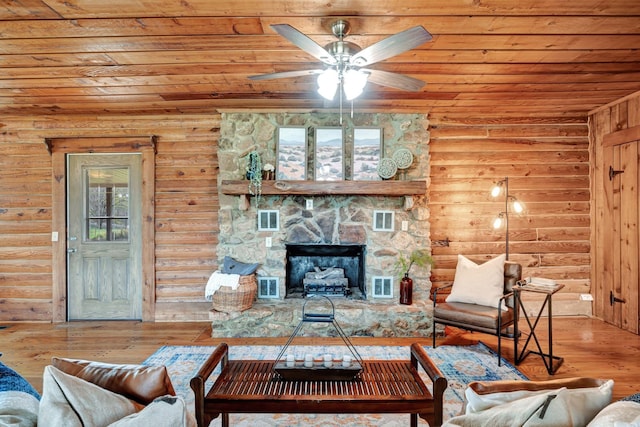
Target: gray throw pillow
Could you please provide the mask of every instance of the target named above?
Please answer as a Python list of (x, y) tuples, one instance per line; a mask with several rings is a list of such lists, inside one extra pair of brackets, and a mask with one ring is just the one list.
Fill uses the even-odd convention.
[(229, 256), (225, 256), (223, 264), (222, 273), (227, 274), (238, 274), (244, 276), (252, 274), (256, 271), (259, 265), (258, 263), (254, 263), (250, 264), (237, 261)]

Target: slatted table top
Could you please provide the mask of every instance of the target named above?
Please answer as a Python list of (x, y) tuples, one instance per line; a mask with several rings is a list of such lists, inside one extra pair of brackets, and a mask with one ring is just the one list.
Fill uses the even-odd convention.
[(343, 381), (315, 380), (282, 380), (273, 369), (274, 361), (240, 360), (229, 360), (227, 365), (207, 394), (206, 398), (218, 400), (227, 398), (240, 399), (281, 399), (294, 396), (299, 400), (325, 398), (338, 395), (341, 399), (374, 400), (382, 398), (388, 400), (430, 400), (434, 399), (417, 371), (408, 360), (363, 360), (363, 370), (357, 379)]

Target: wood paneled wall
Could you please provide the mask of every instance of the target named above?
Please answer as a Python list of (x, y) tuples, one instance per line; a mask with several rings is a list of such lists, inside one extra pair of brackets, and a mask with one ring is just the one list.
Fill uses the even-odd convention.
[(0, 320), (52, 321), (52, 314), (51, 183), (52, 179), (51, 158), (44, 142), (45, 138), (73, 137), (109, 137), (135, 135), (157, 135), (155, 190), (155, 269), (156, 273), (155, 320), (207, 320), (210, 306), (204, 299), (204, 284), (217, 265), (216, 249), (218, 232), (217, 145), (219, 136), (220, 114), (214, 113), (194, 115), (31, 117), (2, 118), (0, 122), (0, 232), (3, 241), (0, 247)]
[[(510, 214), (509, 259), (523, 264), (523, 275), (551, 278), (566, 286), (554, 299), (553, 304), (555, 314), (591, 314), (591, 302), (580, 300), (580, 294), (590, 294), (590, 215), (588, 130), (586, 117), (506, 118), (453, 115), (430, 115), (431, 149), (429, 197), (432, 247), (436, 265), (432, 279), (434, 286), (453, 281), (458, 254), (464, 255), (479, 263), (505, 252), (505, 230), (494, 231), (491, 225), (493, 218), (504, 209), (504, 198), (492, 199), (489, 192), (495, 182), (509, 177), (509, 194), (526, 204), (526, 215), (518, 216)], [(527, 294), (529, 299), (539, 303), (539, 299)]]
[[(217, 265), (216, 245), (218, 236), (217, 149), (220, 115), (200, 115), (3, 118), (0, 122), (0, 230), (2, 237), (0, 252), (0, 320), (51, 320), (51, 162), (44, 138), (95, 136), (157, 135), (156, 176), (156, 320), (207, 320), (210, 304), (203, 299), (203, 285)], [(462, 116), (430, 115), (431, 131), (429, 198), (431, 213), (431, 235), (436, 265), (433, 277), (435, 285), (453, 280), (458, 253), (480, 261), (504, 252), (504, 233), (491, 230), (491, 219), (504, 208), (503, 202), (491, 200), (488, 193), (494, 182), (509, 176), (510, 193), (526, 203), (528, 210), (525, 216), (511, 218), (510, 259), (523, 263), (525, 275), (551, 277), (566, 285), (562, 293), (554, 298), (554, 311), (561, 314), (591, 314), (591, 303), (579, 300), (579, 294), (590, 292), (590, 213), (588, 132), (586, 117), (563, 117), (508, 119)]]

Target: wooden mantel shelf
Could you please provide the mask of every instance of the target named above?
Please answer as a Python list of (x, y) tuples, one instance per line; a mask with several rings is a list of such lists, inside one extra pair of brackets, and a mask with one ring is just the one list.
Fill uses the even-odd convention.
[[(266, 180), (262, 183), (262, 195), (305, 195), (309, 196), (320, 195), (358, 195), (381, 196), (393, 196), (400, 197), (405, 196), (424, 195), (426, 191), (426, 181), (415, 180), (409, 181), (292, 181)], [(248, 180), (223, 180), (221, 184), (221, 193), (229, 195), (249, 195)]]

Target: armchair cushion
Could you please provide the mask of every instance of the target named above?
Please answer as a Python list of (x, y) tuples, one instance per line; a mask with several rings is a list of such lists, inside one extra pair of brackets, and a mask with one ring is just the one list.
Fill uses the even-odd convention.
[[(504, 294), (504, 266), (507, 255), (503, 254), (495, 258), (479, 265), (472, 261), (462, 255), (458, 255), (458, 261), (453, 284), (450, 295), (446, 298), (446, 302), (450, 303), (455, 302), (468, 303), (498, 308), (500, 300)], [(508, 308), (503, 304), (503, 309)]]
[(441, 321), (446, 321), (450, 324), (454, 325), (473, 325), (474, 327), (490, 333), (495, 333), (500, 321), (504, 325), (511, 323), (514, 319), (514, 310), (503, 310), (498, 317), (498, 311), (493, 307), (464, 303), (445, 303), (437, 304), (434, 310), (434, 315)]

